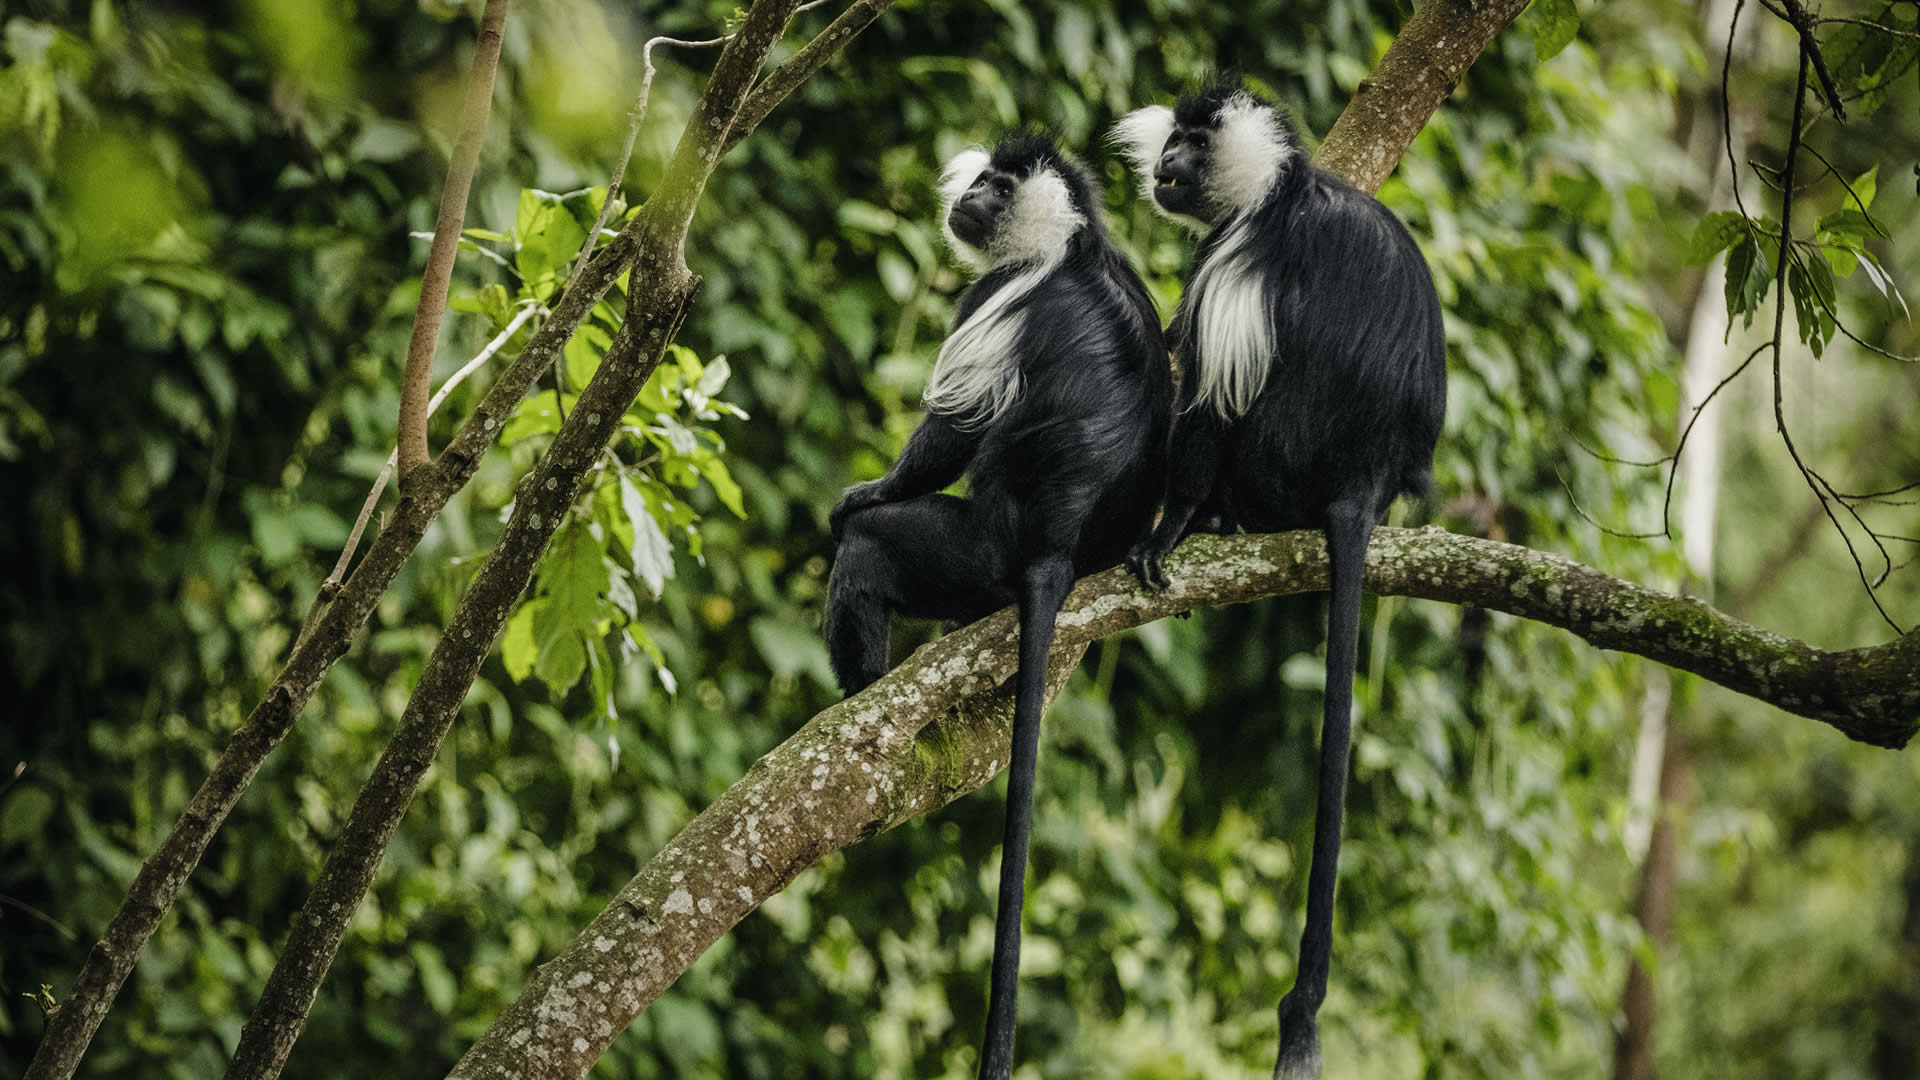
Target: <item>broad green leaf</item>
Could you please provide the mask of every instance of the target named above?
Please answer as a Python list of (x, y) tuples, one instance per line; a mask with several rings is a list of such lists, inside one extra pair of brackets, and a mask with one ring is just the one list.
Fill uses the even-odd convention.
[(540, 652), (536, 671), (556, 699), (564, 696), (577, 684), (585, 668), (586, 654), (581, 635), (570, 630), (555, 635)]
[(1772, 277), (1771, 263), (1754, 239), (1749, 237), (1738, 242), (1728, 255), (1725, 289), (1725, 298), (1730, 315), (1745, 315), (1745, 325), (1750, 326), (1760, 304), (1766, 297)]
[(1580, 18), (1574, 0), (1536, 0), (1521, 18), (1520, 27), (1534, 43), (1539, 59), (1543, 62), (1555, 56), (1574, 40), (1580, 27)]
[(836, 212), (837, 219), (842, 226), (857, 229), (865, 232), (884, 235), (892, 233), (899, 219), (890, 211), (858, 199), (847, 199), (840, 203)]
[(650, 508), (648, 500), (629, 478), (622, 476), (620, 483), (621, 502), (631, 524), (633, 539), (630, 551), (635, 572), (639, 575), (653, 597), (659, 599), (666, 581), (674, 576), (671, 546), (661, 525)]
[(730, 364), (724, 355), (718, 355), (708, 361), (696, 385), (699, 392), (710, 398), (716, 396), (724, 389), (731, 375)]
[(1874, 232), (1873, 224), (1867, 215), (1850, 206), (1822, 216), (1816, 223), (1816, 232), (1829, 234), (1837, 238), (1858, 240)]
[(590, 322), (581, 326), (563, 348), (568, 387), (577, 392), (592, 378), (611, 343), (611, 336), (599, 326)]
[(749, 626), (749, 634), (762, 658), (776, 675), (808, 675), (824, 688), (831, 690), (836, 685), (824, 644), (817, 634), (786, 621), (767, 616), (753, 618)]
[(538, 657), (538, 644), (535, 639), (534, 627), (537, 611), (544, 601), (535, 599), (524, 602), (509, 620), (502, 639), (502, 660), (510, 676), (517, 682), (524, 681), (531, 675)]
[(1869, 208), (1873, 205), (1877, 192), (1877, 174), (1878, 166), (1877, 164), (1853, 181), (1851, 185), (1853, 196), (1858, 198), (1859, 202)]
[(746, 516), (743, 505), (741, 488), (733, 479), (725, 463), (718, 455), (702, 454), (698, 460), (699, 471), (705, 476), (723, 505), (737, 517), (744, 520)]
[(1747, 222), (1744, 215), (1735, 211), (1720, 211), (1709, 214), (1698, 223), (1689, 242), (1688, 256), (1691, 263), (1701, 265), (1708, 263), (1715, 256), (1746, 234)]
[(1055, 46), (1067, 72), (1077, 77), (1085, 74), (1091, 66), (1095, 28), (1094, 19), (1083, 9), (1075, 5), (1061, 8), (1055, 18), (1054, 28)]

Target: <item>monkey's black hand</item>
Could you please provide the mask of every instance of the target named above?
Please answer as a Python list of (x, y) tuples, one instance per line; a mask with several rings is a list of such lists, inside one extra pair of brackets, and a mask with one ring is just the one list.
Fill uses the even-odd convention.
[(842, 498), (830, 513), (829, 523), (832, 536), (837, 545), (841, 538), (846, 520), (855, 513), (879, 504), (889, 501), (884, 480), (873, 480), (854, 485), (846, 490)]
[(1125, 564), (1138, 580), (1143, 588), (1153, 591), (1165, 589), (1169, 583), (1164, 571), (1163, 562), (1168, 550), (1157, 536), (1149, 536), (1136, 543), (1126, 557)]

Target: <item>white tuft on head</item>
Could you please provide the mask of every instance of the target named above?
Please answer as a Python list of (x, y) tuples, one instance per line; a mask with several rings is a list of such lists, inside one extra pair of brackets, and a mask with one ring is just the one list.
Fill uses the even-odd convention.
[(1193, 310), (1192, 328), (1195, 378), (1194, 408), (1210, 408), (1226, 419), (1241, 417), (1258, 397), (1269, 374), (1274, 347), (1274, 328), (1262, 277), (1247, 247), (1253, 231), (1248, 217), (1240, 214), (1230, 221), (1223, 236), (1187, 287)]
[(1210, 167), (1203, 182), (1209, 196), (1235, 213), (1251, 210), (1264, 202), (1294, 153), (1276, 110), (1243, 91), (1230, 96), (1216, 114), (1217, 128)]
[(1154, 105), (1129, 112), (1113, 125), (1107, 139), (1120, 150), (1135, 172), (1141, 197), (1159, 209), (1154, 193), (1156, 184), (1154, 173), (1167, 141), (1176, 126), (1174, 111), (1166, 106)]
[(985, 253), (964, 243), (952, 232), (950, 224), (951, 211), (960, 198), (990, 163), (990, 156), (984, 149), (973, 147), (959, 153), (945, 164), (938, 187), (940, 229), (955, 257), (974, 272), (984, 272), (990, 265)]
[(1050, 167), (1041, 167), (1020, 182), (985, 251), (967, 245), (950, 230), (951, 208), (991, 161), (983, 151), (967, 151), (948, 164), (941, 185), (942, 231), (958, 258), (977, 272), (1019, 264), (1020, 269), (957, 326), (943, 344), (922, 401), (930, 409), (960, 417), (964, 428), (993, 422), (1017, 400), (1023, 386), (1016, 347), (1027, 318), (1020, 302), (1061, 263), (1071, 239), (1088, 221), (1074, 206), (1066, 181)]

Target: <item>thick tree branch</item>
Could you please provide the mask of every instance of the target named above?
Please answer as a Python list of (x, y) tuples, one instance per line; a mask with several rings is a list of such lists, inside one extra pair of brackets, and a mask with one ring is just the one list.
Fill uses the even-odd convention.
[(1315, 162), (1365, 191), (1375, 192), (1397, 164), (1407, 148), (1485, 47), (1521, 13), (1529, 0), (1428, 0), (1405, 24), (1375, 69), (1357, 87), (1352, 101), (1318, 148)]
[(463, 228), (468, 198), (489, 116), (508, 0), (487, 0), (482, 16), (463, 107), (416, 308), (402, 382), (398, 424), (398, 464), (403, 488), (410, 474), (430, 460), (426, 427), (431, 370), (445, 309), (459, 237)]
[[(1011, 657), (1016, 638), (1011, 620), (997, 616), (918, 652), (869, 690), (820, 714), (768, 755), (657, 854), (565, 951), (539, 969), (515, 1003), (502, 1013), (448, 1075), (457, 1080), (572, 1080), (585, 1076), (613, 1038), (733, 925), (822, 856), (941, 806), (989, 781), (1008, 760), (1013, 706), (1010, 688), (1000, 688), (987, 656)], [(1066, 682), (1086, 647), (1083, 641), (1054, 648), (1048, 672), (1049, 701)], [(942, 720), (915, 733), (936, 715)]]
[[(1017, 666), (1017, 626), (1010, 608), (928, 645), (864, 692), (823, 712), (767, 755), (647, 863), (567, 949), (547, 963), (455, 1069), (455, 1078), (582, 1077), (610, 1040), (729, 929), (820, 857), (945, 804), (989, 781), (1008, 759), (1011, 709), (1004, 686)], [(1920, 632), (1873, 648), (1831, 653), (1749, 626), (1696, 601), (1642, 588), (1552, 554), (1438, 530), (1381, 528), (1369, 549), (1366, 585), (1371, 592), (1479, 606), (1562, 627), (1601, 647), (1631, 652), (1686, 670), (1876, 745), (1900, 747), (1920, 728)], [(1323, 537), (1315, 531), (1268, 535), (1193, 538), (1169, 558), (1170, 588), (1144, 593), (1125, 570), (1113, 569), (1079, 582), (1058, 619), (1052, 682), (1064, 682), (1066, 664), (1095, 639), (1193, 609), (1326, 589), (1327, 567)]]

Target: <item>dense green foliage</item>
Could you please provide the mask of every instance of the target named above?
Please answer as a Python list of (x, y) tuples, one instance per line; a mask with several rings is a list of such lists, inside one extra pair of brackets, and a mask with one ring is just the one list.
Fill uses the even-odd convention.
[[(432, 0), (317, 5), (251, 0), (204, 19), (185, 6), (27, 0), (0, 29), (0, 564), (0, 689), (20, 717), (0, 731), (0, 1073), (16, 1076), (38, 1038), (41, 984), (60, 994), (130, 879), (275, 669), (391, 446), (406, 331), (471, 38), (469, 5)], [(879, 474), (917, 420), (917, 399), (963, 279), (940, 250), (930, 187), (945, 155), (1022, 121), (1050, 124), (1107, 179), (1114, 227), (1170, 312), (1191, 242), (1141, 206), (1099, 136), (1118, 114), (1220, 66), (1245, 72), (1324, 133), (1407, 12), (1387, 0), (916, 3), (889, 13), (730, 156), (695, 220), (688, 264), (705, 278), (672, 363), (657, 373), (487, 666), (355, 924), (289, 1068), (297, 1077), (442, 1068), (637, 866), (765, 750), (835, 697), (818, 630), (831, 547), (824, 516), (845, 484)], [(1664, 0), (1597, 6), (1555, 0), (1494, 43), (1380, 193), (1422, 240), (1446, 305), (1451, 397), (1432, 504), (1397, 513), (1557, 551), (1650, 585), (1681, 579), (1676, 545), (1603, 533), (1658, 525), (1666, 474), (1612, 460), (1658, 458), (1678, 435), (1681, 352), (1704, 258), (1732, 246), (1728, 299), (1770, 328), (1780, 196), (1748, 174), (1749, 224), (1707, 214), (1718, 63), (1692, 8)], [(1611, 1051), (1621, 978), (1643, 942), (1631, 919), (1626, 783), (1649, 671), (1541, 627), (1436, 604), (1370, 600), (1326, 1051), (1344, 1077), (1592, 1077)], [(1024, 1076), (1210, 1077), (1265, 1074), (1299, 928), (1318, 700), (1321, 603), (1303, 597), (1154, 625), (1098, 645), (1047, 720), (1022, 997)], [(1680, 939), (1659, 961), (1661, 1064), (1675, 1076), (1911, 1077), (1920, 1066), (1920, 766), (1746, 701), (1680, 683), (1675, 721), (1701, 777), (1682, 847)], [(646, 1077), (967, 1077), (982, 1016), (1002, 803), (987, 792), (826, 860), (721, 943), (617, 1042), (596, 1075)], [(570, 396), (547, 382), (446, 514), (221, 834), (94, 1044), (92, 1076), (216, 1076), (298, 904), (453, 604)], [(550, 300), (600, 203), (647, 35), (711, 36), (732, 7), (516, 4), (438, 376), (475, 354), (523, 302)], [(1917, 338), (1892, 289), (1920, 272), (1910, 162), (1920, 150), (1912, 53), (1881, 49), (1838, 72), (1878, 105), (1808, 135), (1833, 162), (1795, 206), (1802, 278), (1867, 341), (1911, 353)], [(1730, 391), (1717, 594), (1739, 614), (1825, 646), (1885, 635), (1837, 538), (1779, 446), (1763, 371)], [(1855, 492), (1920, 478), (1910, 419), (1917, 370), (1852, 346), (1803, 298), (1784, 372), (1800, 450)], [(658, 176), (711, 52), (666, 50), (625, 192), (637, 204)], [(1758, 118), (1755, 156), (1779, 155), (1791, 106), (1791, 36), (1771, 23), (1732, 88)], [(567, 352), (564, 388), (578, 390), (618, 323), (616, 290)], [(435, 415), (437, 441), (479, 396), (483, 371)], [(1920, 588), (1896, 575), (1881, 594), (1890, 611), (1920, 614)], [(1911, 504), (1873, 508), (1887, 532), (1917, 534)]]

